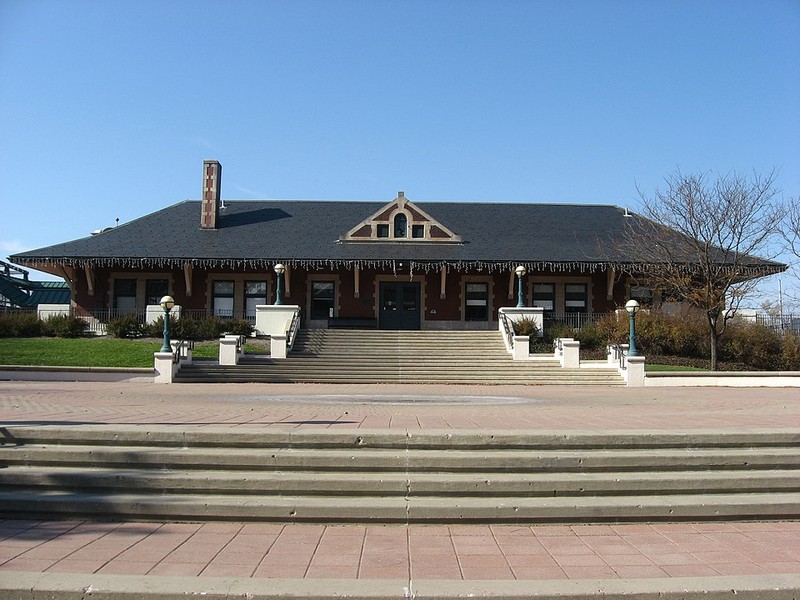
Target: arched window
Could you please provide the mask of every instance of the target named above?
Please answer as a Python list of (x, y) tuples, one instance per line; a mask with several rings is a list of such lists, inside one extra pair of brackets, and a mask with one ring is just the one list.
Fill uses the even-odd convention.
[(394, 221), (394, 238), (405, 238), (407, 234), (407, 218), (405, 214), (400, 213), (395, 216)]

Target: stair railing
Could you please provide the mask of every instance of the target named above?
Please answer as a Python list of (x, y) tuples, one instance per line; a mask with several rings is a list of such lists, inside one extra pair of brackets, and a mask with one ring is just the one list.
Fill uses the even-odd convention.
[(607, 346), (608, 352), (611, 358), (609, 362), (613, 361), (618, 363), (619, 370), (626, 370), (626, 348), (619, 344), (612, 344)]
[(514, 344), (514, 331), (511, 319), (503, 312), (498, 313), (502, 328), (502, 332), (504, 337), (504, 343), (508, 352), (513, 354)]
[(181, 363), (189, 358), (189, 352), (193, 351), (194, 347), (194, 341), (190, 340), (182, 339), (176, 342), (173, 342), (172, 347), (172, 360), (174, 364), (180, 365)]
[(300, 310), (295, 310), (292, 317), (287, 333), (287, 349), (292, 350), (294, 345), (297, 333), (299, 330), (301, 322), (300, 314)]

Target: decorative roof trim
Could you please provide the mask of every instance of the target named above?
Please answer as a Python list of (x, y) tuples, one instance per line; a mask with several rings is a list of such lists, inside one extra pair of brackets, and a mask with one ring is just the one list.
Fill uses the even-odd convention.
[[(383, 206), (351, 229), (344, 235), (339, 238), (339, 242), (382, 243), (390, 242), (409, 243), (462, 243), (462, 238), (418, 206), (405, 198), (404, 192), (400, 191), (395, 199)], [(406, 230), (402, 236), (395, 236), (395, 218), (399, 215), (404, 215), (406, 219)], [(415, 227), (420, 227), (423, 233), (422, 237), (414, 237), (412, 233)], [(379, 236), (379, 227), (386, 227), (387, 235)]]
[[(390, 269), (394, 272), (404, 264), (409, 264), (411, 271), (439, 271), (443, 269), (462, 271), (472, 270), (492, 272), (512, 272), (521, 264), (529, 271), (572, 272), (576, 271), (592, 273), (613, 269), (631, 274), (646, 273), (648, 265), (643, 263), (625, 263), (606, 261), (548, 261), (478, 260), (474, 261), (444, 260), (419, 261), (400, 259), (219, 259), (143, 258), (65, 258), (30, 259), (19, 257), (14, 262), (34, 268), (38, 266), (68, 266), (80, 268), (87, 266), (113, 268), (182, 268), (187, 265), (205, 269), (221, 268), (238, 269), (245, 268), (269, 271), (278, 263), (306, 270), (337, 269), (344, 268), (349, 270), (355, 267), (362, 269)], [(747, 278), (764, 276), (786, 271), (787, 265), (773, 263), (739, 266), (740, 273)], [(685, 270), (687, 274), (696, 271), (697, 267), (687, 263)]]

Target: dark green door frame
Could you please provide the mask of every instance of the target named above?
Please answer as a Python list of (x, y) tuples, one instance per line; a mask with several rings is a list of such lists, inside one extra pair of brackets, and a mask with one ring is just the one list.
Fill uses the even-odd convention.
[(421, 328), (420, 283), (414, 282), (390, 282), (380, 282), (379, 321), (379, 328), (390, 330), (416, 330)]

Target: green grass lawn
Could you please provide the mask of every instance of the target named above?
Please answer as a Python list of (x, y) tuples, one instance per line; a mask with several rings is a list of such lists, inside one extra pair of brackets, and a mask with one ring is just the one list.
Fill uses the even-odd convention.
[[(160, 349), (162, 340), (155, 338), (131, 340), (100, 337), (71, 339), (53, 338), (0, 338), (0, 365), (65, 366), (106, 367), (153, 367), (153, 353)], [(196, 342), (192, 357), (198, 359), (217, 359), (219, 354), (219, 345), (217, 341)], [(646, 371), (701, 371), (706, 369), (687, 366), (654, 363), (646, 365)], [(245, 346), (245, 353), (250, 354), (269, 354), (269, 342), (262, 340), (249, 340)]]
[(648, 372), (682, 371), (707, 371), (707, 369), (703, 369), (698, 367), (677, 365), (667, 364), (649, 364), (645, 363), (645, 371)]
[[(54, 338), (0, 338), (0, 364), (9, 365), (109, 367), (154, 367), (153, 353), (160, 350), (162, 340), (153, 338), (130, 340), (103, 337), (70, 339)], [(219, 345), (217, 341), (197, 342), (192, 357), (215, 359), (219, 354)], [(268, 346), (263, 342), (254, 341), (246, 344), (245, 349), (246, 353), (261, 354), (268, 353)]]

